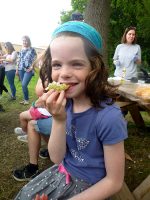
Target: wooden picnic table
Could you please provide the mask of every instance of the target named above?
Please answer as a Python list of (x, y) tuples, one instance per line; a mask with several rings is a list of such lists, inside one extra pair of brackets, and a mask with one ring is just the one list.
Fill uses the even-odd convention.
[(133, 119), (133, 120), (138, 128), (145, 128), (145, 124), (141, 114), (140, 111), (144, 111), (148, 112), (149, 115), (150, 113), (150, 96), (148, 99), (144, 99), (140, 96), (137, 95), (136, 91), (139, 89), (147, 87), (150, 89), (150, 84), (147, 84), (133, 83), (129, 81), (124, 81), (118, 88), (118, 92), (117, 90), (118, 95), (118, 99), (117, 100), (118, 104), (122, 109), (126, 108), (130, 113)]
[(146, 99), (144, 99), (136, 94), (136, 91), (140, 88), (146, 88), (146, 87), (150, 89), (150, 84), (145, 84), (133, 83), (129, 81), (127, 82), (126, 82), (120, 85), (118, 89), (118, 94), (122, 95), (121, 96), (129, 101), (138, 103), (140, 105), (150, 111), (150, 96), (148, 100), (147, 98), (147, 102)]
[[(150, 115), (150, 95), (148, 99), (144, 99), (140, 96), (138, 96), (136, 91), (141, 88), (147, 87), (150, 88), (150, 84), (145, 84), (133, 83), (129, 81), (124, 81), (118, 88), (117, 94), (118, 94), (117, 102), (120, 107), (123, 108), (125, 107), (130, 113), (137, 127), (143, 128), (142, 129), (143, 131), (145, 127), (146, 129), (145, 124), (140, 112), (142, 108), (142, 110), (148, 112)], [(149, 200), (150, 198), (150, 174), (133, 192), (133, 193), (130, 191), (126, 183), (124, 182), (123, 186), (120, 192), (112, 197), (112, 200)]]

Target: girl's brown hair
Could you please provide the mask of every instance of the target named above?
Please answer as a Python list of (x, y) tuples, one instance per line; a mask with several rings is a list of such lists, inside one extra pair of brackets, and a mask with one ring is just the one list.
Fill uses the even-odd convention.
[[(104, 64), (102, 57), (100, 54), (92, 44), (87, 40), (82, 37), (83, 42), (84, 42), (84, 46), (85, 52), (90, 62), (92, 69), (86, 79), (86, 87), (85, 92), (87, 96), (88, 97), (89, 97), (94, 107), (98, 108), (102, 107), (100, 105), (101, 102), (106, 100), (106, 101), (110, 98), (112, 99), (109, 102), (111, 105), (116, 97), (116, 91), (117, 87), (112, 85), (107, 81), (108, 79), (108, 73), (107, 69)], [(44, 88), (46, 87), (45, 85), (46, 81), (47, 83), (52, 82), (51, 73), (52, 73), (51, 62), (50, 45), (45, 52), (45, 54), (43, 57), (42, 64), (43, 64), (40, 70), (40, 76)], [(79, 34), (75, 33), (63, 32), (64, 33), (60, 33), (57, 37), (61, 35), (76, 37), (81, 37)]]
[(6, 42), (5, 45), (4, 45), (10, 55), (14, 50), (15, 52), (15, 50), (11, 42)]

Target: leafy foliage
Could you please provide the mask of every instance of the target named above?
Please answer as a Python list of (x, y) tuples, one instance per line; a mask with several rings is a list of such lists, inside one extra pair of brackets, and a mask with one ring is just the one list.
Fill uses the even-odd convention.
[(78, 12), (84, 13), (85, 8), (88, 1), (89, 0), (72, 0), (71, 3), (72, 7), (74, 11), (80, 11)]
[(71, 14), (74, 12), (79, 12), (83, 14), (84, 14), (84, 12), (86, 5), (88, 1), (89, 0), (71, 0), (71, 2), (72, 10), (70, 11), (63, 11), (62, 10), (61, 15), (60, 19), (61, 17), (61, 22), (63, 23), (69, 21), (71, 18)]

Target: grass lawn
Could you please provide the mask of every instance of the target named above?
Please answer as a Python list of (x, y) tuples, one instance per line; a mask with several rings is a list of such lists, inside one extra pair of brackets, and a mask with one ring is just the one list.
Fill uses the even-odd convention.
[[(21, 83), (16, 76), (17, 97), (17, 101), (8, 101), (8, 97), (7, 97), (6, 93), (3, 93), (3, 97), (0, 101), (0, 103), (6, 111), (2, 113), (0, 111), (0, 180), (0, 200), (12, 200), (15, 195), (19, 190), (26, 182), (18, 182), (13, 179), (11, 175), (13, 169), (17, 168), (29, 162), (28, 157), (28, 151), (27, 144), (22, 143), (17, 140), (14, 131), (15, 127), (19, 126), (19, 113), (29, 108), (29, 106), (20, 105), (19, 102), (23, 99), (21, 87)], [(136, 128), (129, 113), (126, 118), (128, 120), (128, 124), (129, 138), (125, 141), (125, 145), (126, 153), (131, 157), (133, 161), (129, 160), (126, 160), (126, 169), (125, 180), (127, 184), (131, 191), (133, 191), (150, 173), (150, 158), (147, 157), (150, 153), (150, 133), (145, 133), (144, 137), (138, 136)], [(32, 79), (29, 85), (30, 98), (30, 102), (36, 99), (35, 91), (35, 87), (38, 75), (36, 74)], [(39, 158), (39, 167), (42, 171), (53, 164), (48, 160), (43, 160)], [(149, 123), (150, 116), (143, 112), (142, 114), (147, 124)], [(9, 88), (6, 79), (5, 81), (8, 88)]]

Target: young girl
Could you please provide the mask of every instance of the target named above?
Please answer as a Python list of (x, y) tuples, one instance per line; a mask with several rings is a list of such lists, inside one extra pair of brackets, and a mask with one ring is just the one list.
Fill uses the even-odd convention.
[(27, 125), (30, 120), (46, 119), (46, 118), (50, 117), (50, 113), (44, 108), (44, 104), (42, 108), (40, 101), (39, 103), (38, 99), (37, 101), (32, 103), (32, 105), (29, 110), (24, 111), (20, 113), (20, 119), (21, 127), (23, 132), (27, 132)]
[(5, 44), (5, 48), (7, 52), (7, 54), (3, 55), (3, 62), (5, 66), (5, 73), (11, 90), (11, 95), (10, 99), (12, 100), (16, 100), (16, 89), (14, 79), (15, 81), (16, 67), (17, 57), (17, 53), (14, 48), (11, 42), (6, 42)]
[[(32, 103), (32, 105), (28, 110), (21, 112), (19, 116), (20, 120), (21, 127), (16, 127), (14, 130), (14, 132), (18, 135), (17, 139), (21, 141), (28, 142), (27, 137), (26, 132), (27, 134), (27, 128), (29, 121), (34, 120), (45, 119), (50, 117), (51, 116), (50, 114), (45, 107), (45, 105), (39, 100), (41, 99), (37, 99), (36, 101)], [(40, 92), (38, 89), (38, 93), (40, 97), (43, 93), (43, 89), (40, 88)], [(37, 85), (42, 85), (40, 78), (37, 83)]]
[(127, 138), (127, 134), (126, 123), (119, 108), (113, 102), (113, 97), (115, 97), (115, 88), (107, 82), (108, 75), (107, 70), (103, 63), (100, 53), (102, 46), (102, 41), (98, 32), (93, 27), (83, 22), (75, 21), (71, 21), (61, 25), (54, 31), (50, 45), (46, 52), (41, 69), (40, 74), (43, 83), (47, 80), (64, 83), (70, 86), (68, 90), (59, 92), (51, 90), (40, 97), (53, 117), (51, 133), (48, 146), (51, 160), (56, 164), (43, 172), (22, 188), (14, 200), (31, 200), (35, 198), (37, 194), (41, 196), (43, 194), (47, 195), (48, 199), (57, 200), (55, 199), (68, 200), (103, 200), (108, 198), (121, 189), (124, 177), (124, 149), (123, 140)]

